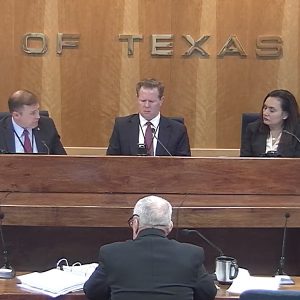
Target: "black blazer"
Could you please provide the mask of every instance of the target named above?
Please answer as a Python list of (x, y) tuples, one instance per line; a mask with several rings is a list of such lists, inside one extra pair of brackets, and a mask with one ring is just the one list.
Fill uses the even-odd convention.
[[(129, 116), (121, 117), (116, 118), (113, 130), (106, 155), (138, 155), (139, 129), (139, 114), (134, 114)], [(159, 126), (159, 133), (158, 140), (165, 146), (172, 156), (191, 156), (188, 134), (185, 125), (177, 121), (161, 116)], [(159, 142), (157, 142), (156, 153), (157, 156), (165, 156), (169, 155), (167, 152)]]
[[(261, 130), (261, 119), (256, 121), (248, 124), (245, 135), (242, 139), (241, 143), (240, 156), (251, 157), (257, 157), (262, 155), (266, 150), (266, 142), (269, 133)], [(283, 132), (278, 146), (277, 152), (283, 157), (300, 157), (300, 144), (295, 137)], [(298, 124), (295, 131), (293, 133), (300, 139), (300, 124)]]
[(140, 232), (136, 240), (131, 240), (124, 242), (118, 242), (100, 247), (100, 262), (99, 266), (84, 285), (84, 291), (87, 297), (92, 300), (106, 300), (108, 299), (117, 300), (211, 300), (215, 298), (216, 290), (213, 279), (206, 271), (203, 265), (204, 255), (203, 248), (191, 244), (183, 243), (168, 239), (161, 230), (155, 229), (146, 229)]
[[(41, 116), (39, 120), (38, 127), (33, 129), (33, 133), (36, 142), (38, 153), (49, 154), (65, 155), (66, 152), (61, 143), (60, 138), (53, 121), (51, 118)], [(13, 130), (12, 117), (8, 116), (0, 120), (0, 151), (8, 153), (15, 153), (15, 139)]]

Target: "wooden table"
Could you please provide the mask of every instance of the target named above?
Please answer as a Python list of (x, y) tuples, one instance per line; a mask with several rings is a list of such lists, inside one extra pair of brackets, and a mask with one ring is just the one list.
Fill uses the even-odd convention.
[[(17, 279), (13, 279), (9, 280), (0, 280), (0, 300), (30, 300), (47, 300), (52, 299), (45, 295), (27, 291), (18, 287), (16, 283)], [(229, 286), (221, 285), (216, 297), (215, 300), (232, 300), (240, 297), (237, 295), (231, 294), (226, 291)], [(55, 299), (59, 300), (87, 300), (83, 292), (75, 292), (77, 293), (71, 293)], [(294, 277), (295, 285), (291, 286), (281, 286), (280, 290), (281, 289), (300, 290), (300, 277)]]
[[(179, 231), (183, 228), (197, 228), (220, 247), (228, 255), (235, 256), (241, 266), (256, 274), (271, 274), (276, 270), (280, 255), (282, 232), (286, 212), (291, 215), (288, 221), (286, 271), (293, 275), (300, 275), (299, 239), (300, 223), (300, 159), (275, 158), (191, 157), (128, 157), (12, 155), (0, 155), (0, 206), (5, 215), (4, 221), (4, 233), (13, 266), (20, 271), (42, 270), (51, 268), (62, 255), (74, 262), (79, 260), (85, 263), (97, 260), (99, 245), (131, 238), (127, 223), (137, 199), (146, 195), (153, 194), (159, 195), (169, 200), (174, 208), (173, 218), (174, 228), (171, 236), (183, 241)], [(212, 272), (217, 253), (198, 237), (191, 237), (187, 242), (195, 243), (205, 248), (207, 268)]]
[(178, 227), (207, 228), (244, 228), (248, 227), (265, 228), (282, 227), (285, 213), (290, 213), (289, 227), (300, 227), (300, 159), (238, 158), (155, 157), (77, 157), (65, 156), (1, 155), (0, 160), (0, 196), (1, 210), (5, 213), (4, 224), (16, 226), (97, 227), (124, 227), (135, 203), (139, 198), (149, 194), (157, 194), (167, 198), (174, 207), (173, 224)]

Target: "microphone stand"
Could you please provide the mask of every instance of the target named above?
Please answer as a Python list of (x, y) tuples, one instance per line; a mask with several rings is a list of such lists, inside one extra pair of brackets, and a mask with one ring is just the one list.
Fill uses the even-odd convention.
[(47, 155), (50, 155), (50, 150), (48, 146), (44, 140), (41, 140), (41, 142), (47, 150)]
[(8, 252), (6, 248), (4, 239), (3, 234), (2, 225), (2, 221), (4, 217), (4, 215), (1, 211), (0, 214), (0, 233), (3, 251), (4, 264), (2, 268), (0, 268), (0, 278), (3, 279), (11, 279), (15, 277), (16, 273), (12, 266), (10, 265), (8, 257)]
[(157, 141), (167, 153), (168, 155), (172, 157), (172, 155), (169, 151), (164, 145), (158, 138), (156, 135), (156, 130), (153, 128), (152, 127), (153, 139), (154, 137)]
[(205, 241), (213, 248), (219, 252), (220, 257), (224, 256), (224, 254), (222, 250), (212, 242), (209, 240), (202, 234), (198, 231), (197, 230), (183, 229), (182, 232), (184, 235), (188, 235), (193, 233), (199, 236)]
[[(219, 255), (216, 259), (216, 266), (215, 271), (213, 275), (213, 279), (218, 281), (222, 284), (223, 283), (227, 283), (225, 284), (232, 282), (232, 279), (236, 278), (238, 274), (238, 266), (236, 261), (237, 260), (232, 257), (225, 256), (223, 251), (217, 246), (197, 230), (183, 229), (181, 232), (186, 236), (190, 234), (195, 234), (202, 238), (205, 241), (213, 248), (218, 251), (220, 256)], [(234, 274), (230, 273), (232, 272), (232, 268), (234, 268)], [(228, 263), (229, 262), (230, 263), (230, 267), (228, 268), (227, 262)]]
[(299, 142), (300, 144), (300, 139), (294, 134), (290, 132), (289, 131), (284, 129), (284, 130), (281, 132), (286, 133), (290, 135), (296, 139), (298, 143)]
[(278, 268), (276, 272), (275, 273), (275, 277), (281, 278), (280, 279), (280, 284), (285, 285), (293, 285), (294, 283), (290, 276), (289, 276), (284, 272), (285, 258), (285, 254), (286, 238), (287, 222), (290, 215), (291, 214), (287, 213), (285, 215), (285, 222), (283, 234), (282, 247), (281, 255)]

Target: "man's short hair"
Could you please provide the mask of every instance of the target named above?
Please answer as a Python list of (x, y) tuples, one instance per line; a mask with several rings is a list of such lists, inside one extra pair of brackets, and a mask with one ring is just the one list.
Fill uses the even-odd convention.
[(136, 93), (138, 97), (139, 93), (139, 92), (142, 87), (148, 89), (152, 89), (157, 88), (159, 93), (159, 98), (162, 98), (164, 94), (164, 87), (163, 83), (153, 78), (149, 78), (151, 79), (144, 79), (137, 83), (136, 88)]
[(158, 228), (160, 229), (165, 228), (169, 228), (172, 223), (172, 207), (170, 203), (166, 200), (160, 197), (151, 195), (143, 198), (139, 200), (136, 204), (134, 208), (134, 212), (133, 213), (139, 216), (139, 223), (141, 228)]
[(18, 90), (11, 95), (8, 100), (8, 106), (10, 113), (15, 112), (20, 112), (24, 105), (33, 105), (38, 103), (38, 99), (36, 95), (31, 92), (27, 90)]

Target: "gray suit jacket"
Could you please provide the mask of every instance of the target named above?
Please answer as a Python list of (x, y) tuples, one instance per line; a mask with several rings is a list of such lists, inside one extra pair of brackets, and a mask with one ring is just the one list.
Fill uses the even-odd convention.
[[(107, 155), (138, 155), (139, 127), (139, 114), (134, 114), (129, 116), (116, 118), (113, 131), (109, 143), (107, 151)], [(188, 135), (186, 128), (183, 123), (161, 116), (159, 126), (159, 134), (158, 138), (161, 143), (157, 142), (156, 153), (157, 156), (165, 156), (169, 155), (161, 144), (163, 144), (172, 156), (190, 156), (191, 154)]]
[(140, 232), (136, 240), (129, 240), (125, 242), (119, 242), (103, 246), (100, 250), (100, 264), (99, 266), (84, 285), (84, 291), (90, 300), (142, 300), (211, 300), (215, 298), (216, 290), (213, 279), (206, 271), (203, 265), (204, 257), (204, 252), (202, 248), (191, 244), (183, 243), (168, 239), (161, 230), (155, 229), (146, 229)]

